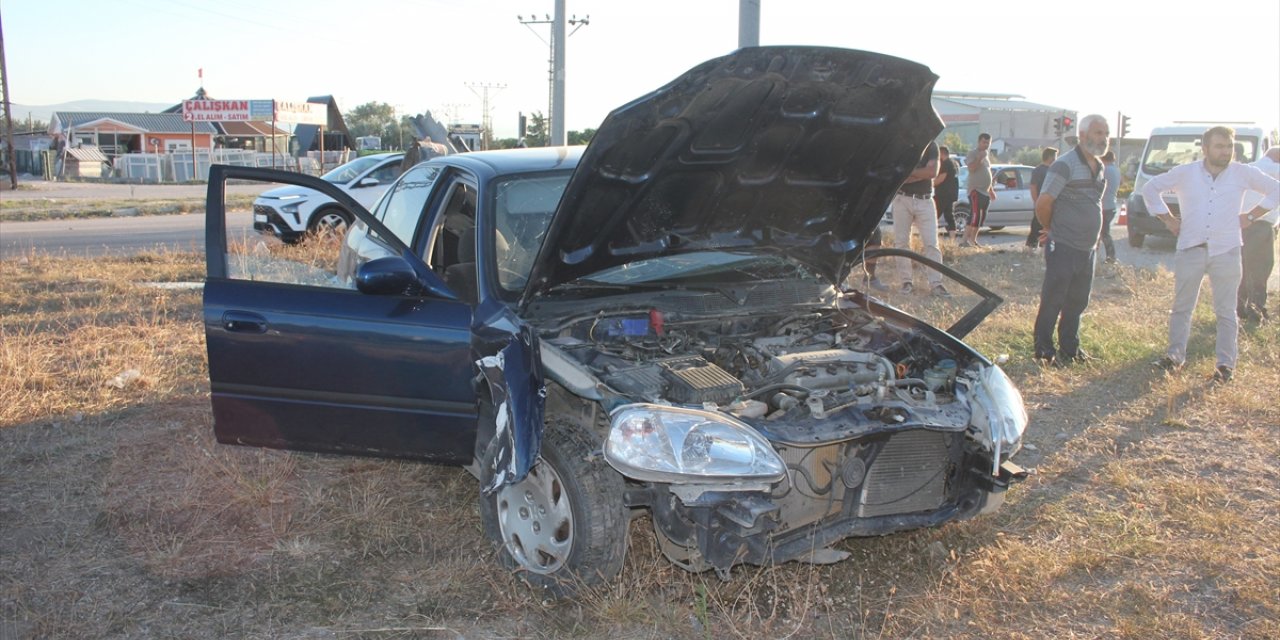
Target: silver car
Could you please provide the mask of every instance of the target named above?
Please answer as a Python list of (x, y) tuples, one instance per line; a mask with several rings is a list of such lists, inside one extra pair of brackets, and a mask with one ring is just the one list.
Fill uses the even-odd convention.
[[(992, 165), (993, 177), (993, 186), (997, 196), (991, 200), (983, 227), (998, 231), (1008, 226), (1029, 226), (1034, 215), (1034, 203), (1029, 190), (1033, 167), (1024, 165), (1004, 164)], [(954, 210), (958, 227), (966, 226), (970, 220), (970, 203), (965, 192), (955, 205)], [(966, 184), (969, 169), (961, 163), (959, 174), (959, 180), (962, 185)]]

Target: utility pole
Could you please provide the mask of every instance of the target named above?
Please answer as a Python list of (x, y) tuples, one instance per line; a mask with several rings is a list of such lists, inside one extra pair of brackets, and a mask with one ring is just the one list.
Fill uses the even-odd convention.
[(761, 0), (739, 0), (739, 23), (738, 46), (740, 48), (759, 46), (760, 14)]
[(7, 70), (5, 59), (2, 21), (0, 21), (0, 95), (0, 99), (3, 103), (3, 112), (5, 128), (5, 139), (8, 151), (6, 155), (7, 160), (5, 164), (10, 177), (11, 188), (17, 190), (16, 151), (14, 144)]
[[(535, 15), (526, 20), (523, 16), (517, 16), (518, 20), (527, 27), (550, 48), (549, 71), (549, 92), (547, 117), (549, 126), (548, 146), (560, 146), (566, 144), (565, 111), (565, 40), (581, 27), (589, 24), (589, 15), (577, 20), (576, 15), (566, 20), (565, 15), (565, 0), (555, 0), (555, 17), (545, 15), (541, 21)], [(532, 29), (533, 24), (552, 24), (552, 35), (550, 43)], [(574, 26), (574, 30), (566, 35), (566, 24)]]
[[(489, 149), (492, 141), (491, 127), (490, 104), (489, 95), (490, 89), (500, 90), (506, 88), (507, 85), (498, 83), (466, 83), (466, 86), (475, 94), (482, 99), (482, 149)], [(477, 89), (482, 90), (477, 93)]]

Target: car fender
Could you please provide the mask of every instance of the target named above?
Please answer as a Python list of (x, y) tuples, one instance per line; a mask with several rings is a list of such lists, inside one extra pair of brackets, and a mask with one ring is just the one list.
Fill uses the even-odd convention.
[(486, 465), (481, 470), (482, 491), (487, 495), (504, 485), (524, 480), (539, 456), (544, 420), (546, 392), (540, 358), (540, 345), (535, 330), (498, 301), (489, 299), (477, 307), (473, 330), (476, 337), (475, 348), (481, 353), (489, 349), (485, 345), (502, 345), (499, 350), (476, 360), (494, 410), (495, 429), (488, 442), (477, 443), (479, 458)]

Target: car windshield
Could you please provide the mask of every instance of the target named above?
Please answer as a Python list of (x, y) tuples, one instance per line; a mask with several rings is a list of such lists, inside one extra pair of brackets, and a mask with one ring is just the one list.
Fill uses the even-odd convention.
[(495, 229), (495, 255), (499, 285), (511, 294), (523, 290), (533, 263), (571, 173), (567, 171), (551, 173), (513, 176), (495, 181), (492, 191)]
[(351, 181), (371, 168), (381, 162), (383, 158), (370, 156), (362, 157), (339, 166), (320, 177), (325, 180), (337, 184), (345, 184)]
[[(1151, 175), (1160, 174), (1180, 165), (1198, 161), (1203, 157), (1201, 146), (1201, 134), (1183, 134), (1179, 135), (1154, 135), (1149, 139), (1142, 162), (1142, 172)], [(1234, 161), (1248, 163), (1256, 159), (1256, 140), (1248, 137), (1236, 137)]]

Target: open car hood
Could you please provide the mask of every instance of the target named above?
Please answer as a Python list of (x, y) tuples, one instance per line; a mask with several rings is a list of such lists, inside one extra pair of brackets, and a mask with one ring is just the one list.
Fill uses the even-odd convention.
[(915, 167), (924, 148), (943, 128), (929, 101), (936, 76), (924, 65), (875, 53), (823, 47), (784, 46), (747, 48), (697, 66), (667, 85), (611, 112), (593, 137), (565, 191), (531, 273), (522, 303), (551, 287), (633, 261), (686, 252), (715, 249), (783, 251), (838, 283), (861, 256), (863, 245), (880, 220), (897, 187)]

